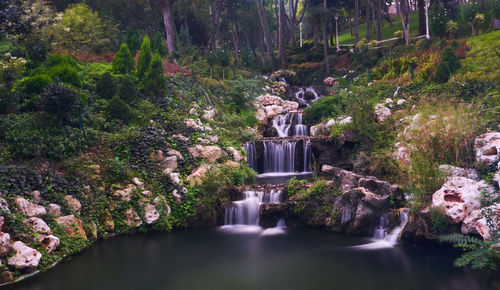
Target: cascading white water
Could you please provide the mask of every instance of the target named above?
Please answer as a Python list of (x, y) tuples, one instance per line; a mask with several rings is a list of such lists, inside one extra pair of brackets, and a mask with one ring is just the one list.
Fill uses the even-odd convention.
[(244, 146), (244, 150), (246, 151), (247, 155), (247, 162), (249, 167), (256, 171), (257, 171), (257, 162), (256, 151), (255, 142), (247, 142)]
[(296, 142), (292, 141), (282, 140), (281, 142), (273, 141), (263, 141), (264, 149), (264, 173), (291, 173), (295, 172), (295, 160)]
[(304, 140), (303, 143), (303, 172), (307, 172), (310, 159), (311, 159), (311, 151), (310, 140)]
[(225, 225), (258, 225), (259, 221), (259, 211), (261, 203), (280, 203), (282, 190), (272, 190), (268, 192), (256, 191), (248, 191), (244, 192), (245, 196), (243, 200), (233, 202), (231, 207), (225, 209)]
[[(319, 95), (318, 94), (313, 87), (310, 87), (306, 88), (301, 88), (297, 91), (295, 95), (295, 99), (299, 102), (299, 104), (308, 106), (310, 104), (314, 102), (319, 99)], [(308, 93), (313, 95), (313, 99), (311, 100), (307, 100), (304, 96)]]
[(297, 113), (297, 125), (295, 125), (295, 129), (294, 136), (308, 136), (307, 127), (306, 125), (303, 125), (302, 120), (303, 115), (299, 113), (298, 115)]
[(276, 130), (278, 134), (279, 137), (288, 137), (289, 135), (289, 130), (292, 125), (292, 120), (294, 113), (288, 113), (284, 115), (277, 115), (277, 116), (273, 118), (272, 123), (273, 121), (273, 126)]
[(371, 250), (389, 248), (393, 247), (398, 243), (399, 236), (404, 228), (408, 221), (408, 209), (404, 208), (399, 210), (400, 221), (400, 225), (395, 227), (391, 231), (388, 227), (389, 222), (387, 218), (383, 216), (380, 218), (380, 222), (379, 226), (375, 230), (373, 238), (373, 242), (366, 244), (354, 247), (354, 248)]

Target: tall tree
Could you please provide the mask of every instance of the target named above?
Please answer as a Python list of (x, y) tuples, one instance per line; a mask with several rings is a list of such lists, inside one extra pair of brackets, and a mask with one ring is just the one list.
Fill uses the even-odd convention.
[(268, 61), (271, 61), (273, 66), (273, 70), (275, 67), (274, 62), (272, 41), (271, 37), (268, 23), (267, 18), (262, 0), (255, 0), (257, 4), (259, 17), (260, 18), (261, 28), (263, 35), (264, 43), (265, 41), (266, 50)]
[(171, 5), (177, 0), (161, 0), (161, 10), (162, 12), (166, 35), (167, 41), (167, 50), (170, 55), (172, 55), (174, 51), (175, 43), (175, 36), (173, 26), (173, 22), (171, 10)]
[(358, 18), (359, 12), (359, 0), (354, 0), (354, 32), (355, 42), (356, 44), (359, 40), (359, 16)]
[(284, 2), (284, 0), (279, 0), (279, 63), (281, 68), (285, 68), (286, 66), (286, 23), (287, 19), (285, 7)]
[(377, 16), (377, 40), (382, 40), (382, 8), (381, 1), (383, 0), (376, 0), (377, 2), (377, 6), (376, 10)]
[[(309, 0), (302, 0), (304, 1), (296, 0), (289, 0), (289, 11), (290, 13), (289, 20), (291, 35), (291, 41), (292, 47), (293, 49), (296, 45), (297, 41), (296, 36), (296, 31), (297, 27), (302, 21), (308, 6), (309, 2)], [(302, 8), (302, 12), (301, 10), (300, 16), (298, 15), (299, 11), (299, 2), (302, 2), (303, 7)]]
[(417, 4), (418, 8), (419, 26), (418, 34), (421, 35), (425, 35), (426, 33), (426, 28), (425, 9), (425, 0), (418, 0)]
[(410, 20), (411, 8), (408, 2), (408, 0), (400, 0), (400, 7), (401, 11), (400, 15), (403, 28), (404, 38), (405, 42), (405, 46), (409, 44)]
[(330, 73), (329, 61), (328, 50), (329, 47), (327, 37), (327, 29), (326, 29), (328, 17), (327, 19), (327, 1), (323, 0), (323, 19), (322, 23), (323, 27), (323, 45), (325, 68), (326, 74), (329, 75)]
[(371, 38), (370, 23), (370, 0), (366, 0), (366, 38), (369, 39)]

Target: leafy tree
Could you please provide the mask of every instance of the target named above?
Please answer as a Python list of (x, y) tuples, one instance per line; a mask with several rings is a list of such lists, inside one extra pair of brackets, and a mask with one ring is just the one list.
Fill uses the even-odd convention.
[(42, 92), (47, 86), (49, 84), (53, 81), (52, 80), (50, 76), (46, 74), (35, 74), (35, 75), (28, 77), (24, 79), (23, 87), (22, 87), (24, 92), (28, 94), (37, 94)]
[(130, 104), (134, 102), (136, 100), (137, 96), (137, 87), (135, 82), (133, 78), (129, 76), (124, 76), (121, 80), (118, 89), (118, 94), (126, 103)]
[(103, 20), (98, 16), (97, 12), (93, 12), (89, 6), (83, 3), (71, 5), (64, 12), (60, 23), (56, 23), (53, 28), (53, 35), (57, 48), (67, 50), (70, 54), (86, 51), (88, 57), (91, 52), (103, 47), (109, 46), (113, 44), (115, 36), (118, 35), (116, 27), (109, 22)]
[(430, 11), (429, 19), (431, 32), (438, 36), (442, 36), (446, 31), (446, 23), (447, 23), (449, 19), (447, 11), (445, 9), (441, 3), (442, 2), (436, 2), (431, 6)]
[(137, 76), (139, 80), (143, 79), (149, 68), (151, 62), (152, 56), (150, 41), (149, 36), (145, 35), (142, 42), (140, 54), (138, 61), (137, 70)]
[(254, 62), (254, 56), (249, 46), (250, 45), (245, 45), (242, 49), (240, 53), (240, 58), (241, 64), (245, 67), (251, 67)]
[(113, 98), (116, 94), (116, 83), (114, 77), (109, 72), (105, 72), (97, 79), (96, 88), (96, 92), (100, 97), (105, 99), (109, 99)]
[(48, 113), (57, 118), (60, 125), (68, 123), (72, 115), (74, 115), (79, 104), (78, 101), (78, 95), (76, 91), (60, 82), (55, 82), (47, 87), (44, 91), (40, 96), (40, 100), (44, 111)]
[(163, 95), (163, 91), (165, 87), (165, 80), (163, 74), (164, 70), (163, 65), (163, 61), (159, 55), (154, 55), (152, 60), (148, 71), (142, 83), (144, 91), (156, 97), (160, 97)]
[(121, 46), (119, 51), (117, 52), (113, 61), (113, 72), (120, 74), (126, 74), (131, 72), (134, 71), (135, 67), (135, 61), (126, 43), (123, 43)]
[(52, 79), (57, 79), (67, 84), (70, 84), (76, 87), (80, 86), (81, 79), (80, 78), (80, 74), (77, 69), (76, 69), (70, 65), (65, 63), (61, 64), (60, 64), (53, 67), (49, 70), (49, 75), (50, 75)]

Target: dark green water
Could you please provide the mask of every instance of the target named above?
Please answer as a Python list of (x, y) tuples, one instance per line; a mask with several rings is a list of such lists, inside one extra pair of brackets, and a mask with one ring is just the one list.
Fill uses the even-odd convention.
[(368, 251), (350, 248), (350, 246), (366, 243), (368, 239), (339, 235), (311, 229), (288, 229), (285, 235), (268, 236), (233, 234), (215, 229), (202, 229), (163, 234), (137, 235), (118, 238), (96, 244), (71, 260), (63, 262), (47, 272), (4, 289), (43, 290), (75, 290), (104, 289), (108, 290), (149, 289), (167, 290), (186, 289), (332, 289), (443, 289), (464, 290), (487, 289), (473, 273), (454, 268), (452, 264), (457, 252), (439, 248), (394, 248)]

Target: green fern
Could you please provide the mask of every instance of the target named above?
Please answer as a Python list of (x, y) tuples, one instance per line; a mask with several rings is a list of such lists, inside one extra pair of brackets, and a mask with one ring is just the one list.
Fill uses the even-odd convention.
[(462, 267), (470, 265), (472, 269), (484, 269), (488, 268), (493, 270), (497, 270), (500, 259), (500, 234), (497, 233), (488, 240), (484, 241), (480, 239), (462, 234), (455, 233), (444, 235), (439, 237), (439, 241), (443, 243), (450, 243), (454, 245), (454, 247), (460, 248), (466, 252), (463, 255), (455, 260), (454, 265), (458, 267)]

